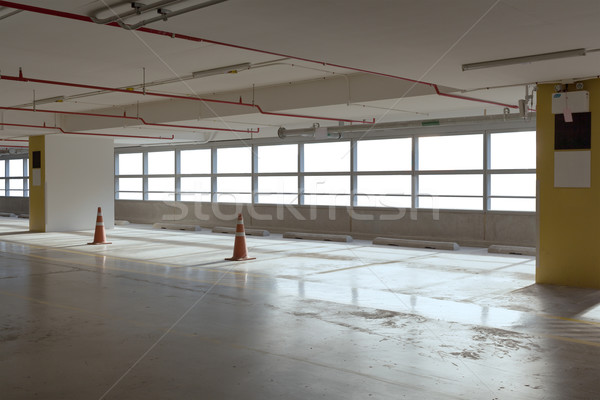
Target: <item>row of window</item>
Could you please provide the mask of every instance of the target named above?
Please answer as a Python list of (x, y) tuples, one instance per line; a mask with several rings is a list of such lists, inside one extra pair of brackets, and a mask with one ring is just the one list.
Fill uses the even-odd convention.
[(346, 140), (331, 142), (192, 149), (188, 150), (150, 151), (116, 154), (116, 199), (154, 200), (212, 201), (221, 202), (393, 207), (443, 208), (448, 209), (535, 211), (535, 132), (515, 132), (436, 136), (420, 136), (390, 139)]
[(28, 196), (28, 186), (29, 166), (27, 158), (15, 158), (17, 159), (0, 160), (0, 196), (21, 197)]

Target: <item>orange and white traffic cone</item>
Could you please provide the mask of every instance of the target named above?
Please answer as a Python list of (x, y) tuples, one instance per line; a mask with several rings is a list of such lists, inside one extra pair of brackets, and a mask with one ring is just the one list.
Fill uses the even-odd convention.
[(98, 207), (97, 218), (95, 230), (94, 238), (92, 243), (87, 243), (90, 245), (111, 244), (111, 242), (107, 242), (102, 214), (101, 207)]
[(233, 261), (238, 261), (251, 260), (256, 258), (248, 257), (248, 254), (245, 237), (245, 233), (242, 215), (241, 212), (238, 216), (236, 229), (234, 246), (234, 250), (232, 258), (227, 258), (224, 260)]

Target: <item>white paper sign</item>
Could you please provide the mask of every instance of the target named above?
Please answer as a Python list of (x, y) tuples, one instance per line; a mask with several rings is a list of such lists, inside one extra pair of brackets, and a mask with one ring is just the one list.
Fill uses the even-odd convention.
[(554, 154), (554, 187), (561, 188), (587, 188), (591, 187), (591, 151), (588, 150), (584, 151), (556, 151)]

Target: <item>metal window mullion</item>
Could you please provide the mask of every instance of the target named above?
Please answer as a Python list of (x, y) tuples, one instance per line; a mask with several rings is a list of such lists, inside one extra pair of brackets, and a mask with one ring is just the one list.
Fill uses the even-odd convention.
[(217, 163), (217, 147), (211, 147), (211, 198), (211, 202), (216, 202), (217, 200)]
[(149, 152), (146, 151), (142, 152), (143, 162), (143, 172), (142, 170), (143, 176), (143, 200), (148, 200), (148, 153)]
[(418, 171), (419, 175), (472, 175), (483, 174), (485, 170), (481, 169), (476, 169), (478, 170), (432, 170)]
[(258, 170), (258, 149), (256, 145), (251, 145), (251, 200), (251, 204), (255, 204), (258, 203), (258, 174), (257, 176)]
[(181, 184), (180, 180), (181, 176), (181, 150), (175, 148), (174, 157), (174, 177), (175, 181), (174, 190), (175, 190), (174, 195), (174, 201), (181, 201)]
[(413, 135), (412, 140), (412, 145), (411, 176), (411, 187), (412, 191), (411, 196), (411, 207), (413, 210), (418, 208), (419, 202), (419, 187), (418, 164), (418, 159), (419, 155), (418, 150), (418, 136)]
[(114, 181), (115, 179), (114, 187), (115, 193), (114, 197), (115, 199), (119, 197), (120, 188), (119, 185), (119, 155), (117, 152), (114, 157), (114, 164), (113, 169), (114, 167)]
[(491, 192), (491, 185), (489, 173), (490, 163), (490, 142), (490, 133), (486, 130), (483, 135), (483, 164), (484, 168), (483, 175), (483, 211), (486, 212), (490, 209), (490, 201), (489, 196)]
[(356, 173), (357, 167), (357, 139), (351, 139), (350, 142), (351, 149), (350, 152), (350, 206), (354, 208), (357, 204), (357, 177)]
[(8, 158), (5, 162), (4, 169), (5, 167), (5, 196), (10, 196), (10, 181), (11, 183), (9, 172), (9, 160)]
[(304, 190), (304, 150), (304, 144), (299, 142), (298, 147), (298, 196), (297, 205), (305, 205)]

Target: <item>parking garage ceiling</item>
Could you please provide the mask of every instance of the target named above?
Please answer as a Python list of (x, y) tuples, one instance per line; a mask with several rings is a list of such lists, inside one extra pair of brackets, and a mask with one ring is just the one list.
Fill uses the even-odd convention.
[[(524, 98), (527, 84), (549, 81), (572, 81), (597, 76), (600, 59), (598, 48), (600, 5), (597, 1), (523, 0), (403, 1), (371, 0), (302, 1), (280, 0), (165, 1), (149, 0), (136, 3), (116, 1), (65, 0), (48, 2), (32, 1), (0, 2), (0, 30), (2, 56), (0, 66), (1, 138), (25, 140), (30, 135), (57, 132), (115, 135), (115, 145), (150, 144), (168, 140), (187, 142), (275, 135), (280, 125), (287, 128), (349, 124), (502, 114), (507, 107), (514, 114), (518, 100)], [(584, 48), (586, 55), (464, 71), (462, 64), (565, 51)]]

